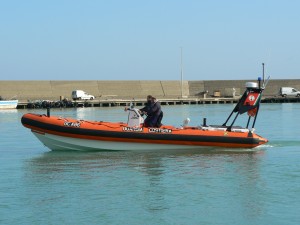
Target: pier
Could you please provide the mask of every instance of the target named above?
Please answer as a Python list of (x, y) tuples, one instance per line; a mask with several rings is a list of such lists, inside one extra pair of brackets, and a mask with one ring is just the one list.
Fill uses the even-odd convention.
[[(132, 104), (135, 106), (143, 106), (147, 100), (143, 99), (111, 99), (99, 100), (95, 100), (75, 101), (71, 101), (73, 105), (73, 107), (106, 107), (125, 106), (123, 107), (129, 106)], [(161, 105), (187, 105), (208, 104), (232, 104), (237, 102), (239, 98), (209, 98), (205, 99), (191, 98), (183, 98), (181, 99), (159, 99)], [(18, 105), (18, 109), (22, 109), (31, 108), (27, 106), (30, 104), (32, 104), (35, 102), (20, 101)]]
[[(71, 101), (72, 105), (71, 106), (61, 105), (56, 105), (55, 108), (74, 107), (113, 107), (120, 106), (127, 107), (132, 104), (135, 106), (142, 106), (146, 103), (145, 99), (107, 99), (99, 100), (95, 100), (77, 101)], [(214, 104), (234, 104), (238, 102), (239, 96), (235, 98), (193, 98), (163, 99), (159, 99), (161, 105), (191, 105)], [(300, 98), (296, 98), (270, 97), (266, 97), (261, 100), (262, 103), (300, 103)], [(18, 109), (33, 108), (28, 105), (35, 102), (20, 101), (18, 105)], [(36, 108), (46, 108), (41, 106)]]

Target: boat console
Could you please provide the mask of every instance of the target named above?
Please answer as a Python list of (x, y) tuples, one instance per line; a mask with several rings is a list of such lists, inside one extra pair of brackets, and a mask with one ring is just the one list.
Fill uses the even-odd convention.
[(139, 112), (139, 110), (135, 108), (131, 108), (127, 110), (129, 111), (128, 115), (128, 122), (127, 120), (128, 127), (139, 127), (144, 123), (144, 119), (143, 118)]

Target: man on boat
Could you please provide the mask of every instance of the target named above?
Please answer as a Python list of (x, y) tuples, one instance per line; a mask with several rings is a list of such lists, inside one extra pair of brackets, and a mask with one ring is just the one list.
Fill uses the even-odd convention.
[[(146, 115), (147, 117), (144, 121), (144, 127), (159, 127), (162, 125), (161, 123), (163, 116), (163, 111), (162, 113), (160, 102), (154, 97), (150, 95), (147, 96), (147, 101), (145, 105), (142, 109), (139, 110), (139, 114), (140, 112), (141, 116)], [(125, 111), (129, 110), (129, 108), (125, 107)]]
[(141, 114), (146, 114), (147, 116), (147, 117), (144, 122), (144, 126), (147, 127), (160, 127), (161, 125), (161, 121), (163, 117), (163, 111), (162, 113), (160, 102), (154, 97), (149, 95), (148, 97), (147, 95), (147, 102), (144, 108), (140, 109)]

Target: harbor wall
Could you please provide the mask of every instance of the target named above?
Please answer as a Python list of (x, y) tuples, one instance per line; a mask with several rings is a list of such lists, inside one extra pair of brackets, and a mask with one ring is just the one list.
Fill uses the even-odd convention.
[[(7, 99), (15, 98), (21, 100), (36, 100), (40, 99), (49, 100), (57, 100), (61, 97), (70, 99), (72, 90), (83, 90), (93, 95), (98, 99), (121, 99), (144, 98), (150, 94), (159, 98), (180, 98), (181, 95), (189, 97), (232, 97), (234, 87), (236, 95), (237, 97), (244, 92), (246, 80), (220, 80), (186, 81), (183, 82), (183, 93), (181, 93), (181, 81), (161, 81), (157, 80), (151, 81), (95, 81), (92, 80), (88, 81), (2, 81), (0, 83), (0, 96)], [(278, 95), (280, 87), (293, 87), (300, 90), (300, 79), (283, 80), (271, 80), (264, 94), (266, 96), (274, 96)]]
[[(247, 82), (251, 82), (251, 80), (206, 80), (208, 81), (203, 81), (203, 85), (199, 85), (199, 88), (196, 90), (200, 90), (200, 88), (203, 88), (202, 91), (208, 91), (208, 96), (213, 96), (215, 91), (219, 91), (223, 97), (232, 97), (233, 87), (236, 91), (236, 95), (238, 95), (243, 94), (243, 93), (245, 89), (245, 83)], [(280, 88), (281, 87), (292, 87), (297, 89), (300, 90), (300, 79), (278, 79), (274, 80), (270, 80), (264, 92), (264, 97), (269, 97), (278, 96)], [(189, 81), (192, 83), (196, 83), (200, 81), (198, 81)], [(190, 94), (194, 94), (195, 96), (195, 92), (190, 91)], [(257, 82), (254, 80), (252, 80), (252, 82)]]

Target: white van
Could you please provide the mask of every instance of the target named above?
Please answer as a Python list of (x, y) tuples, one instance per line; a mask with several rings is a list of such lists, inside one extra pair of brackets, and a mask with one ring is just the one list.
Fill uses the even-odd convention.
[(291, 96), (300, 97), (300, 91), (297, 90), (297, 89), (290, 87), (281, 87), (280, 90), (279, 96), (280, 95), (283, 97)]
[(72, 99), (75, 100), (94, 100), (95, 98), (96, 97), (87, 93), (82, 90), (75, 90), (73, 91), (72, 92)]

